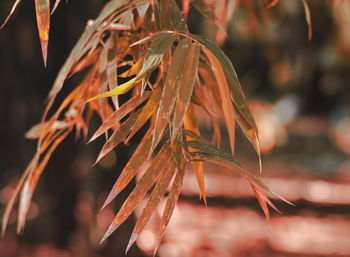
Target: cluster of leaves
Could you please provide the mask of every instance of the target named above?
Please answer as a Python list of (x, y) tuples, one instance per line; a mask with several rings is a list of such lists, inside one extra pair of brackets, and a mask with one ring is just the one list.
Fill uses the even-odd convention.
[[(204, 0), (184, 0), (180, 5), (174, 0), (149, 1), (145, 0), (112, 0), (102, 10), (98, 17), (88, 25), (60, 71), (49, 94), (49, 101), (41, 123), (33, 127), (25, 136), (38, 140), (37, 151), (21, 178), (6, 208), (2, 222), (2, 233), (5, 231), (12, 208), (19, 197), (17, 232), (22, 230), (38, 180), (56, 147), (75, 129), (77, 136), (82, 132), (87, 136), (91, 117), (95, 113), (100, 117), (102, 124), (91, 138), (90, 143), (104, 134), (106, 141), (98, 157), (96, 163), (122, 142), (127, 143), (143, 126), (147, 131), (113, 187), (103, 207), (110, 203), (129, 183), (141, 171), (145, 172), (118, 212), (102, 240), (103, 241), (124, 222), (151, 189), (150, 197), (135, 226), (128, 248), (133, 244), (150, 216), (170, 186), (169, 193), (159, 229), (159, 237), (163, 234), (179, 196), (187, 164), (192, 163), (196, 176), (201, 196), (206, 204), (203, 161), (208, 161), (231, 169), (246, 179), (252, 188), (267, 218), (269, 217), (268, 205), (276, 209), (264, 193), (269, 192), (286, 201), (275, 193), (252, 173), (243, 168), (233, 156), (235, 139), (235, 119), (253, 145), (260, 159), (259, 141), (257, 127), (248, 106), (240, 84), (231, 62), (216, 44), (198, 35), (189, 32), (185, 21), (190, 4), (212, 22), (219, 24), (219, 19)], [(85, 69), (85, 77), (64, 100), (54, 114), (48, 119), (48, 112), (51, 108), (66, 79)], [(36, 0), (39, 31), (45, 60), (48, 36), (49, 12), (48, 0)], [(195, 109), (199, 109), (206, 113), (213, 129), (212, 143), (201, 136)], [(231, 153), (222, 150), (219, 123), (220, 118), (224, 120), (229, 137)], [(120, 106), (118, 96), (124, 94), (131, 97)], [(120, 84), (120, 78), (127, 82)], [(17, 0), (14, 8), (21, 1)]]

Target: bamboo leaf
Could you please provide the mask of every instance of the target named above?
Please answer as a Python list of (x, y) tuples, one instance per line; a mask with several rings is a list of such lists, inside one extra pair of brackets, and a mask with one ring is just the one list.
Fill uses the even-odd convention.
[(141, 80), (135, 81), (135, 77), (127, 82), (121, 85), (120, 85), (114, 89), (104, 93), (98, 95), (87, 100), (88, 103), (97, 99), (119, 95), (123, 94), (129, 91), (135, 84), (136, 83), (137, 83)]
[(117, 0), (108, 2), (104, 7), (95, 21), (91, 25), (87, 27), (83, 34), (74, 47), (66, 61), (57, 76), (53, 86), (49, 94), (49, 101), (42, 119), (45, 120), (47, 113), (51, 107), (57, 95), (63, 87), (64, 82), (71, 70), (73, 66), (92, 46), (86, 47), (91, 40), (95, 40), (98, 44), (98, 41), (103, 32), (102, 28), (108, 27), (109, 23), (113, 21), (109, 19), (105, 25), (104, 22), (105, 21), (112, 16), (115, 19), (122, 16), (123, 12), (131, 8), (135, 8), (139, 5), (144, 4), (147, 0), (137, 0), (130, 2), (126, 2), (125, 4), (123, 0)]
[(16, 0), (16, 1), (12, 7), (10, 12), (3, 24), (1, 25), (0, 30), (5, 26), (12, 15), (17, 7), (21, 1), (22, 0)]
[(28, 175), (24, 183), (21, 193), (18, 210), (17, 233), (19, 233), (23, 230), (27, 214), (28, 213), (32, 197), (34, 191), (40, 176), (47, 164), (52, 154), (59, 144), (66, 138), (70, 131), (68, 130), (54, 141), (51, 146), (48, 150), (43, 159), (37, 167), (33, 166), (30, 170)]
[(279, 3), (279, 0), (273, 0), (268, 4), (267, 8), (271, 8), (275, 6)]
[(164, 54), (173, 44), (177, 37), (176, 35), (164, 32), (165, 33), (160, 33), (155, 35), (153, 39), (153, 41), (150, 46), (146, 53), (144, 61), (142, 68), (138, 74), (135, 79), (137, 80), (142, 79), (146, 76), (148, 75), (159, 65)]
[(161, 150), (154, 159), (152, 163), (140, 180), (135, 187), (123, 204), (119, 211), (115, 217), (112, 223), (103, 237), (101, 243), (123, 223), (129, 216), (134, 210), (143, 198), (144, 196), (153, 184), (155, 180), (158, 176), (167, 166), (169, 162), (169, 144), (165, 144)]
[(177, 169), (177, 173), (173, 182), (172, 186), (170, 190), (168, 199), (167, 200), (161, 220), (160, 227), (158, 233), (160, 237), (163, 233), (169, 222), (170, 218), (172, 214), (177, 201), (180, 194), (181, 189), (183, 185), (183, 180), (185, 173), (185, 167), (181, 168), (183, 169)]
[(175, 29), (178, 31), (188, 32), (187, 24), (185, 22), (182, 15), (180, 10), (178, 6), (175, 1), (176, 0), (170, 0), (170, 8), (171, 20), (174, 25)]
[[(206, 195), (204, 177), (204, 173), (203, 162), (192, 162), (193, 168), (194, 169), (197, 181), (200, 191), (200, 197), (203, 197), (203, 200), (207, 206), (206, 197)], [(191, 131), (196, 135), (200, 136), (200, 131), (198, 126), (197, 121), (193, 107), (190, 105), (187, 110), (184, 120), (184, 125), (185, 129)], [(186, 136), (187, 140), (189, 140), (190, 136)], [(190, 151), (194, 149), (190, 148), (189, 148)]]
[[(102, 124), (91, 138), (88, 143), (92, 142), (93, 141), (98, 137), (114, 126), (123, 118), (129, 113), (134, 110), (147, 99), (150, 97), (151, 93), (150, 91), (147, 91), (141, 96), (138, 95), (132, 98), (121, 106), (121, 107), (110, 115)], [(138, 117), (138, 119), (141, 114), (141, 112)]]
[(128, 119), (124, 122), (123, 122), (119, 128), (114, 131), (111, 137), (107, 140), (100, 153), (95, 163), (95, 164), (99, 162), (103, 157), (114, 149), (130, 132), (135, 123), (137, 119), (137, 117), (140, 112), (140, 110), (138, 110), (130, 115)]
[(150, 127), (140, 143), (119, 177), (113, 187), (104, 204), (103, 205), (102, 209), (110, 203), (129, 183), (136, 174), (142, 167), (148, 158), (152, 141), (152, 134), (154, 128)]
[(152, 213), (158, 205), (160, 201), (163, 197), (166, 192), (167, 189), (171, 180), (174, 175), (176, 168), (175, 163), (171, 161), (170, 162), (169, 164), (166, 168), (158, 182), (153, 190), (147, 203), (140, 216), (137, 221), (132, 234), (130, 240), (126, 249), (126, 254), (130, 248), (136, 240), (139, 234), (143, 229), (147, 221)]
[(223, 27), (220, 23), (214, 12), (210, 9), (207, 3), (203, 0), (192, 0), (190, 1), (193, 6), (206, 18), (217, 25), (225, 34), (226, 36), (226, 33)]
[(51, 12), (51, 15), (54, 13), (61, 0), (56, 0)]
[(47, 55), (48, 42), (49, 38), (50, 18), (50, 0), (35, 0), (36, 15), (37, 21), (37, 25), (39, 32), (39, 36), (41, 43), (42, 53), (45, 67), (46, 67)]
[[(113, 89), (117, 88), (118, 83), (117, 82), (117, 56), (116, 37), (117, 33), (112, 33), (108, 39), (107, 42), (108, 53), (107, 60), (107, 75), (109, 87), (109, 90), (113, 90)], [(117, 110), (119, 107), (118, 100), (118, 96), (112, 96), (112, 100), (115, 107)]]
[(212, 66), (213, 71), (217, 81), (222, 102), (222, 108), (224, 116), (225, 123), (227, 128), (230, 140), (230, 143), (232, 154), (234, 154), (235, 132), (235, 123), (234, 108), (230, 100), (229, 94), (229, 90), (225, 75), (220, 63), (213, 53), (205, 48), (203, 50), (207, 56)]
[(129, 141), (135, 134), (147, 121), (152, 115), (158, 106), (161, 98), (162, 90), (163, 88), (161, 84), (158, 84), (154, 91), (153, 92), (149, 100), (145, 106), (143, 107), (141, 112), (138, 116), (137, 120), (134, 126), (132, 131), (128, 137), (126, 141)]
[(258, 155), (259, 159), (259, 163), (260, 173), (262, 170), (261, 159), (260, 146), (258, 134), (258, 130), (254, 119), (252, 114), (248, 106), (244, 95), (242, 90), (236, 73), (230, 61), (226, 55), (222, 51), (218, 46), (209, 40), (202, 37), (198, 35), (188, 34), (189, 38), (190, 37), (203, 46), (207, 50), (202, 50), (207, 53), (211, 52), (216, 58), (220, 62), (223, 69), (229, 90), (231, 100), (234, 104), (235, 116), (244, 133), (253, 145)]
[(200, 53), (200, 49), (199, 45), (195, 44), (191, 44), (190, 50), (188, 52), (183, 68), (182, 76), (179, 82), (179, 92), (181, 93), (181, 97), (178, 97), (176, 101), (174, 112), (173, 122), (171, 122), (172, 134), (171, 141), (173, 142), (179, 131), (182, 126), (185, 114), (189, 105), (192, 94), (197, 73), (199, 59)]
[(178, 97), (179, 88), (179, 84), (182, 80), (185, 63), (190, 60), (186, 57), (188, 57), (191, 50), (191, 41), (188, 39), (182, 39), (179, 43), (175, 50), (170, 66), (164, 86), (161, 99), (159, 105), (157, 112), (154, 131), (152, 144), (151, 153), (162, 137), (166, 126), (169, 121), (170, 115), (173, 109), (175, 102)]
[(70, 76), (71, 76), (80, 71), (81, 71), (87, 67), (91, 66), (91, 65), (95, 64), (100, 56), (101, 50), (103, 48), (97, 48), (96, 50), (89, 54), (74, 66), (71, 71), (69, 75)]
[(130, 69), (120, 75), (120, 77), (124, 77), (122, 78), (128, 77), (134, 75), (136, 75), (141, 69), (144, 61), (144, 57), (141, 57)]
[(16, 187), (9, 200), (4, 211), (2, 219), (2, 236), (4, 236), (10, 215), (12, 211), (13, 207), (22, 188), (28, 176), (31, 171), (35, 166), (39, 157), (39, 152), (37, 152), (34, 156), (33, 158), (26, 168), (20, 179), (17, 183)]

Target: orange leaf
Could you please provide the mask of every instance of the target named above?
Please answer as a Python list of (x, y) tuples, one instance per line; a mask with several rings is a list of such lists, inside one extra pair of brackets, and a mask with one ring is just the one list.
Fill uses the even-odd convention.
[(222, 108), (224, 116), (225, 123), (227, 127), (229, 135), (232, 154), (234, 154), (235, 132), (235, 123), (234, 108), (231, 102), (230, 97), (229, 89), (225, 75), (222, 67), (219, 61), (212, 52), (205, 48), (203, 48), (204, 53), (206, 54), (212, 66), (213, 71), (217, 81), (220, 94), (222, 102)]
[(164, 131), (166, 126), (169, 121), (170, 115), (173, 109), (175, 102), (178, 97), (178, 93), (184, 72), (184, 68), (187, 61), (189, 61), (188, 57), (191, 50), (191, 41), (188, 39), (184, 39), (179, 42), (176, 48), (171, 62), (163, 90), (162, 95), (157, 112), (154, 131), (151, 152), (153, 151), (160, 140), (163, 136)]
[(14, 12), (16, 8), (21, 1), (22, 0), (16, 0), (16, 1), (11, 9), (11, 10), (9, 14), (3, 24), (1, 25), (0, 30), (5, 26), (10, 18)]
[(137, 120), (134, 126), (132, 131), (128, 137), (126, 141), (129, 141), (131, 137), (133, 137), (137, 131), (141, 128), (152, 115), (156, 109), (158, 107), (162, 92), (163, 87), (161, 83), (159, 83), (156, 87), (151, 96), (149, 100), (143, 108), (139, 115), (138, 114)]
[(140, 112), (140, 110), (138, 110), (130, 115), (130, 117), (124, 122), (123, 122), (119, 128), (115, 130), (111, 137), (107, 140), (102, 149), (95, 163), (95, 164), (99, 162), (103, 157), (114, 149), (130, 132), (136, 121), (137, 117)]
[(310, 41), (312, 38), (312, 29), (311, 16), (309, 7), (306, 1), (307, 0), (303, 0), (303, 2), (305, 13), (306, 19), (308, 26), (308, 40)]
[[(89, 143), (93, 141), (98, 137), (104, 133), (115, 125), (123, 118), (129, 113), (134, 110), (147, 99), (150, 97), (151, 93), (150, 91), (146, 91), (142, 96), (137, 95), (125, 103), (117, 110), (110, 115), (103, 123), (94, 134), (89, 141)], [(138, 116), (138, 120), (141, 114)], [(135, 125), (137, 124), (136, 122)]]
[(50, 18), (50, 0), (35, 0), (36, 15), (37, 19), (37, 24), (39, 32), (39, 36), (41, 43), (42, 52), (43, 56), (44, 64), (46, 67), (47, 54), (48, 42), (49, 38)]
[(135, 187), (123, 204), (119, 211), (115, 217), (112, 223), (103, 237), (101, 243), (123, 223), (129, 216), (134, 210), (143, 198), (144, 196), (153, 184), (155, 180), (158, 176), (167, 166), (169, 162), (169, 155), (170, 153), (169, 148), (169, 144), (165, 144), (161, 150), (157, 155), (152, 162), (150, 166)]
[[(207, 205), (206, 199), (206, 195), (204, 177), (204, 173), (203, 162), (192, 162), (192, 163), (195, 173), (200, 191), (200, 196), (202, 196), (205, 203)], [(199, 136), (200, 135), (200, 131), (198, 126), (197, 121), (193, 107), (190, 105), (187, 110), (184, 121), (184, 126), (186, 130), (190, 130), (191, 131)], [(189, 139), (189, 136), (186, 136), (187, 140)], [(194, 150), (192, 149), (190, 148), (190, 150)]]
[(171, 161), (162, 175), (151, 194), (148, 201), (146, 206), (145, 206), (141, 215), (138, 219), (135, 226), (132, 234), (130, 240), (126, 249), (126, 254), (130, 248), (135, 241), (136, 241), (137, 237), (144, 227), (147, 221), (154, 210), (158, 205), (160, 201), (166, 192), (167, 189), (171, 180), (174, 175), (176, 169), (175, 162)]
[(152, 135), (153, 129), (151, 126), (148, 130), (132, 156), (124, 168), (118, 179), (114, 185), (111, 191), (101, 209), (102, 209), (110, 203), (128, 184), (142, 167), (148, 158), (152, 141)]

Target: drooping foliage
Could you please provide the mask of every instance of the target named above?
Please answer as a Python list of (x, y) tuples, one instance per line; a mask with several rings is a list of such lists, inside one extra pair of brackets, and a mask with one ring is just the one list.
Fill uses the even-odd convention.
[[(169, 0), (111, 0), (102, 10), (96, 19), (89, 23), (61, 69), (49, 94), (48, 104), (40, 124), (36, 125), (25, 135), (29, 138), (38, 140), (36, 153), (23, 174), (6, 208), (2, 222), (2, 232), (4, 233), (15, 202), (19, 197), (19, 206), (17, 232), (23, 230), (32, 197), (39, 179), (53, 152), (62, 141), (74, 130), (79, 137), (81, 131), (87, 137), (91, 117), (95, 112), (101, 120), (101, 125), (91, 138), (90, 143), (104, 134), (106, 141), (96, 161), (98, 162), (121, 143), (128, 142), (142, 127), (147, 130), (113, 187), (103, 207), (110, 203), (130, 182), (139, 172), (144, 171), (142, 176), (114, 218), (102, 241), (120, 226), (135, 209), (147, 193), (151, 190), (150, 196), (146, 205), (136, 223), (128, 248), (132, 245), (169, 187), (169, 193), (159, 228), (159, 237), (163, 234), (179, 196), (187, 166), (191, 163), (195, 172), (201, 197), (206, 202), (203, 162), (208, 161), (229, 168), (247, 180), (258, 200), (267, 218), (269, 217), (268, 205), (276, 209), (265, 193), (271, 193), (285, 201), (282, 197), (277, 195), (254, 174), (246, 170), (234, 157), (235, 147), (235, 120), (254, 147), (260, 160), (259, 140), (257, 127), (248, 106), (241, 86), (236, 73), (230, 61), (218, 45), (199, 35), (191, 34), (187, 28), (186, 19), (190, 6), (194, 7), (206, 18), (218, 25), (219, 31), (223, 31), (235, 7), (230, 1), (218, 1), (210, 6), (203, 0), (185, 0), (181, 1)], [(37, 23), (45, 62), (47, 49), (50, 14), (49, 0), (36, 0)], [(86, 74), (83, 80), (71, 91), (50, 118), (48, 114), (66, 79), (83, 70)], [(198, 122), (198, 109), (207, 115), (213, 129), (213, 134), (210, 140), (202, 138)], [(227, 130), (230, 146), (230, 153), (222, 149), (222, 138), (219, 127), (219, 120), (223, 120)], [(219, 2), (225, 3), (227, 14), (218, 15), (214, 12)], [(131, 97), (121, 105), (118, 96), (126, 94)], [(275, 6), (279, 1), (265, 1), (265, 8)], [(309, 23), (310, 14), (305, 0), (303, 0)], [(21, 0), (17, 0), (10, 14), (11, 15)], [(57, 0), (53, 11), (61, 1)], [(126, 79), (124, 83), (120, 83), (120, 78)], [(248, 1), (238, 1), (248, 5)]]

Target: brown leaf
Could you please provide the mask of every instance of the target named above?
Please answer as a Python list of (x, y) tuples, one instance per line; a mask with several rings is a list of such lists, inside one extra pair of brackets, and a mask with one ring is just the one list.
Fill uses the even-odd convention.
[(154, 131), (151, 152), (153, 151), (163, 135), (163, 133), (168, 122), (176, 100), (178, 98), (178, 94), (184, 71), (184, 67), (188, 57), (191, 50), (191, 41), (188, 39), (182, 39), (179, 43), (175, 50), (170, 66), (164, 86), (161, 99), (159, 105), (157, 112)]
[(182, 126), (185, 114), (187, 110), (191, 98), (197, 72), (200, 53), (200, 47), (196, 44), (192, 44), (190, 49), (188, 52), (183, 68), (182, 76), (179, 82), (179, 91), (181, 95), (177, 98), (174, 110), (172, 122), (170, 123), (171, 129), (171, 141), (174, 141), (175, 137), (177, 136), (178, 132)]
[(220, 94), (222, 102), (222, 108), (224, 116), (225, 124), (226, 124), (230, 140), (230, 143), (232, 154), (234, 154), (235, 132), (235, 123), (234, 108), (231, 102), (229, 95), (229, 90), (225, 75), (222, 67), (219, 61), (212, 52), (205, 48), (203, 48), (204, 53), (206, 54), (212, 66), (213, 71), (217, 81)]
[(123, 204), (113, 221), (109, 228), (103, 237), (101, 243), (123, 223), (135, 209), (142, 199), (147, 192), (153, 184), (155, 180), (158, 176), (167, 166), (169, 162), (169, 155), (170, 153), (169, 144), (165, 144), (161, 150), (157, 155), (152, 162), (150, 166), (135, 187)]
[[(89, 143), (93, 141), (98, 137), (114, 126), (123, 118), (128, 114), (134, 110), (147, 99), (151, 96), (151, 92), (150, 91), (146, 91), (142, 96), (137, 95), (125, 103), (117, 110), (110, 115), (102, 124), (91, 138), (89, 141)], [(142, 113), (141, 111), (140, 115), (138, 115), (137, 119), (140, 119), (139, 118)], [(136, 122), (134, 127), (135, 127), (137, 123)]]
[(167, 189), (171, 180), (174, 175), (176, 166), (174, 162), (170, 161), (169, 165), (166, 168), (158, 182), (152, 192), (147, 203), (142, 212), (142, 213), (138, 219), (135, 226), (131, 237), (127, 247), (126, 250), (126, 254), (130, 248), (135, 241), (136, 241), (137, 237), (139, 234), (143, 229), (147, 221), (154, 210), (158, 205), (160, 201), (163, 197), (166, 192)]
[(169, 222), (170, 218), (172, 214), (177, 201), (180, 194), (181, 189), (183, 185), (183, 180), (185, 173), (185, 167), (182, 169), (178, 169), (176, 175), (169, 193), (169, 196), (166, 203), (161, 220), (160, 226), (158, 234), (161, 236), (163, 233)]
[(137, 119), (137, 117), (140, 112), (140, 110), (130, 114), (130, 115), (128, 119), (124, 122), (123, 122), (119, 128), (115, 130), (111, 137), (107, 140), (102, 149), (95, 163), (95, 164), (99, 162), (104, 156), (110, 152), (128, 135), (132, 129)]
[[(195, 173), (197, 181), (200, 191), (200, 197), (202, 196), (205, 203), (206, 205), (206, 195), (204, 177), (204, 173), (203, 162), (193, 162), (192, 163)], [(191, 131), (195, 134), (199, 136), (200, 136), (200, 131), (198, 126), (197, 121), (193, 107), (190, 105), (186, 113), (184, 121), (184, 126), (186, 130), (190, 130)], [(187, 140), (189, 140), (190, 136), (186, 136)], [(190, 151), (194, 149), (189, 148)]]
[(111, 191), (101, 209), (108, 205), (119, 193), (126, 187), (136, 174), (142, 167), (148, 158), (152, 141), (152, 134), (154, 128), (150, 127), (140, 143), (132, 156), (124, 168), (122, 172), (113, 187)]

